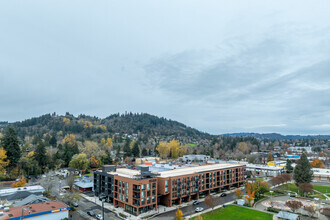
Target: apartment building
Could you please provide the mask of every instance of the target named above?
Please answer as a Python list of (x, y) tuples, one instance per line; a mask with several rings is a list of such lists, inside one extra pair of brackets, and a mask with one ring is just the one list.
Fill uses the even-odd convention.
[(94, 187), (95, 195), (101, 198), (105, 198), (109, 202), (117, 206), (122, 207), (125, 211), (134, 215), (138, 215), (149, 210), (157, 210), (158, 204), (169, 206), (186, 202), (200, 198), (214, 192), (219, 192), (224, 189), (229, 189), (234, 186), (239, 187), (245, 183), (245, 165), (241, 164), (215, 164), (213, 165), (207, 165), (191, 167), (186, 167), (172, 170), (162, 171), (150, 171), (148, 166), (141, 167), (141, 170), (134, 170), (123, 168), (117, 168), (113, 166), (106, 166), (94, 173)]

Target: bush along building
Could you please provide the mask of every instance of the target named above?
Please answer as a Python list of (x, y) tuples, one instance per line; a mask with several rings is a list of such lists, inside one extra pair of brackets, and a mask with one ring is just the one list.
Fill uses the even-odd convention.
[(157, 210), (157, 205), (164, 205), (169, 207), (178, 204), (191, 201), (214, 192), (219, 192), (225, 189), (229, 189), (232, 187), (241, 187), (245, 182), (245, 165), (241, 164), (216, 164), (212, 165), (207, 165), (191, 167), (187, 167), (164, 171), (149, 171), (149, 166), (140, 166), (141, 170), (135, 170), (124, 168), (118, 168), (108, 165), (102, 167), (102, 170), (98, 170), (94, 172), (94, 191), (96, 196), (107, 201), (117, 207), (121, 207), (127, 212), (136, 216), (151, 210)]

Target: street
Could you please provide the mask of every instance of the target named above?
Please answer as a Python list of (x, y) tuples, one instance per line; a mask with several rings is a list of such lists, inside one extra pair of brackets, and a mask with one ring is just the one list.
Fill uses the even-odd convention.
[[(191, 205), (184, 207), (180, 208), (183, 214), (183, 217), (194, 214), (197, 207), (201, 207), (205, 209), (203, 210), (206, 210), (210, 209), (203, 201), (198, 205)], [(175, 215), (175, 214), (177, 210), (171, 210), (173, 211), (166, 212), (157, 216), (151, 219), (159, 220), (163, 220), (174, 219)], [(219, 197), (219, 195), (215, 195), (219, 198), (216, 206), (222, 204), (233, 201), (236, 198), (233, 192), (226, 195), (228, 196), (225, 197)], [(165, 210), (160, 210), (160, 212), (164, 211)]]
[[(87, 214), (87, 210), (88, 211), (92, 210), (95, 214), (102, 214), (102, 207), (84, 198), (80, 198), (82, 199), (79, 202), (79, 206), (72, 216), (72, 220), (77, 220), (81, 219), (81, 217), (77, 211), (81, 210), (83, 212)], [(103, 219), (108, 220), (115, 220), (120, 219), (112, 212), (106, 209), (104, 209), (105, 218)], [(95, 219), (97, 218), (90, 217), (90, 219)]]

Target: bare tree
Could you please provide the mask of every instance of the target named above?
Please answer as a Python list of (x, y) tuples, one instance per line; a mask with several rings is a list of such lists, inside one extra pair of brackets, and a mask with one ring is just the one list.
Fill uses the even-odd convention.
[(43, 175), (42, 176), (40, 180), (40, 184), (45, 190), (47, 195), (52, 194), (52, 190), (57, 186), (55, 185), (59, 182), (59, 178), (55, 175), (56, 174), (52, 171), (49, 172)]
[(295, 213), (296, 211), (297, 210), (303, 206), (302, 202), (294, 200), (289, 200), (291, 201), (288, 201), (284, 204), (288, 207)]
[(291, 181), (291, 175), (287, 173), (284, 173), (281, 175), (286, 183), (290, 181)]
[(213, 213), (213, 208), (215, 207), (217, 199), (218, 198), (212, 195), (208, 195), (205, 199), (204, 201), (206, 205), (210, 207), (211, 209), (212, 207), (212, 215)]
[(301, 183), (300, 185), (299, 183), (299, 187), (303, 193), (309, 193), (313, 192), (314, 189), (312, 184), (308, 183)]
[(308, 213), (309, 217), (313, 217), (313, 216), (316, 212), (316, 206), (311, 205), (309, 206), (305, 206), (304, 208)]
[(68, 177), (67, 175), (66, 182), (68, 186), (69, 186), (71, 191), (72, 191), (73, 185), (74, 185), (75, 177), (74, 175), (69, 175)]

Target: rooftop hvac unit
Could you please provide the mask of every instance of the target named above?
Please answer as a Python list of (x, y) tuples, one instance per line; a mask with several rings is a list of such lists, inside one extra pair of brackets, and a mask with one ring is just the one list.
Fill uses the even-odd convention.
[(3, 216), (5, 214), (2, 212), (0, 212), (0, 216)]
[(5, 212), (9, 212), (9, 207), (5, 207), (4, 210)]

